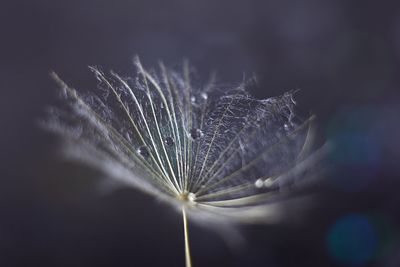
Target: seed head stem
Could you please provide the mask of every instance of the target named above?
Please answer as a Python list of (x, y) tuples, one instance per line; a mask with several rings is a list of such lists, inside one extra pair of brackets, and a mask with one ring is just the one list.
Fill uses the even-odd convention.
[(191, 257), (190, 250), (189, 239), (188, 224), (186, 212), (184, 206), (182, 206), (183, 223), (184, 231), (185, 249), (185, 257), (186, 267), (192, 267)]

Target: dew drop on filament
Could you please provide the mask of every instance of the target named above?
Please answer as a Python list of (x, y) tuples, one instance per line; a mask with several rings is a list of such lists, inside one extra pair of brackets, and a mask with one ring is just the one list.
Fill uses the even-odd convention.
[(166, 137), (164, 140), (165, 145), (170, 146), (174, 145), (174, 139), (171, 137)]
[(142, 146), (137, 149), (137, 153), (141, 155), (144, 158), (146, 158), (150, 156), (150, 154), (148, 148), (146, 146)]
[(264, 186), (268, 188), (272, 186), (273, 186), (274, 182), (274, 180), (270, 178), (267, 179), (263, 182)]
[(257, 188), (262, 188), (264, 185), (264, 183), (262, 179), (257, 179), (254, 184)]
[(208, 98), (208, 94), (204, 92), (202, 92), (201, 95), (200, 95), (203, 100), (207, 100)]
[(192, 128), (189, 133), (191, 138), (194, 140), (196, 140), (202, 137), (203, 136), (203, 132), (200, 129), (196, 128)]
[(190, 202), (194, 202), (196, 199), (196, 195), (195, 194), (190, 192), (189, 194), (188, 192), (188, 197), (187, 197)]

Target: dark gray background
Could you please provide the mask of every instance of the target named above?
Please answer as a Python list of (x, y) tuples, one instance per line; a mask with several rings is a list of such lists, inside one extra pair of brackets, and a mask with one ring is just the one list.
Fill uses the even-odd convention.
[[(0, 75), (1, 79), (0, 104), (0, 160), (1, 164), (0, 189), (0, 266), (183, 266), (183, 249), (181, 217), (171, 209), (149, 197), (130, 189), (119, 190), (112, 194), (100, 194), (95, 178), (102, 175), (89, 169), (59, 160), (56, 155), (57, 140), (37, 127), (36, 122), (43, 116), (45, 107), (55, 103), (55, 85), (48, 76), (49, 70), (55, 70), (67, 83), (84, 91), (97, 85), (86, 66), (97, 65), (125, 74), (133, 73), (132, 59), (135, 54), (140, 55), (145, 67), (155, 66), (160, 58), (169, 65), (180, 65), (182, 58), (188, 58), (204, 78), (213, 70), (217, 70), (220, 82), (236, 84), (255, 73), (260, 84), (251, 91), (258, 97), (274, 96), (295, 88), (302, 89), (296, 96), (302, 113), (317, 113), (321, 138), (334, 138), (337, 131), (367, 133), (369, 140), (349, 149), (352, 142), (339, 144), (339, 156), (354, 155), (354, 165), (343, 162), (334, 178), (357, 177), (349, 190), (346, 182), (324, 193), (317, 206), (300, 225), (286, 223), (282, 225), (249, 227), (242, 229), (248, 241), (240, 250), (231, 250), (218, 235), (211, 231), (195, 226), (191, 228), (194, 266), (343, 266), (330, 256), (326, 246), (327, 232), (337, 219), (348, 214), (374, 215), (387, 222), (389, 241), (365, 266), (400, 266), (398, 233), (400, 219), (398, 189), (399, 160), (400, 10), (394, 1), (285, 0), (263, 1), (206, 0), (56, 1), (36, 0), (32, 1), (0, 1)], [(370, 159), (363, 160), (363, 155), (371, 155)]]

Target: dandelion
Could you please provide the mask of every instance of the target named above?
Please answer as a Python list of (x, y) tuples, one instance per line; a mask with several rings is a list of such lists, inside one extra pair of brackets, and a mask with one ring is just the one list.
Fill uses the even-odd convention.
[(101, 169), (113, 178), (125, 184), (146, 192), (178, 208), (182, 214), (183, 220), (186, 266), (191, 267), (188, 225), (188, 216), (192, 221), (216, 225), (241, 223), (271, 222), (276, 221), (282, 210), (279, 205), (292, 197), (295, 190), (306, 186), (314, 179), (306, 174), (309, 168), (321, 155), (321, 150), (310, 151), (313, 135), (311, 129), (312, 118), (302, 119), (294, 113), (294, 92), (285, 93), (281, 96), (260, 100), (253, 98), (246, 90), (247, 82), (228, 88), (216, 85), (214, 76), (205, 84), (195, 85), (186, 61), (181, 72), (168, 69), (161, 63), (158, 71), (149, 72), (143, 68), (137, 57), (135, 61), (137, 75), (133, 78), (124, 78), (113, 72), (107, 75), (97, 68), (90, 68), (99, 82), (99, 94), (83, 96), (63, 82), (55, 73), (51, 74), (60, 87), (66, 108), (52, 108), (46, 127), (62, 135), (66, 143), (65, 154)]

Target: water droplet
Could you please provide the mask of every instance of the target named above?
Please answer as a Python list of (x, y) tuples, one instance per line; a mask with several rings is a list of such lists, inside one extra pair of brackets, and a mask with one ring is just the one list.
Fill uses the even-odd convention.
[(191, 96), (190, 99), (192, 103), (196, 103), (196, 97), (195, 96)]
[(196, 128), (192, 128), (190, 131), (190, 137), (194, 140), (195, 140), (202, 137), (203, 136), (203, 132), (200, 129)]
[(264, 185), (264, 183), (262, 179), (257, 179), (255, 183), (255, 186), (258, 188), (262, 188)]
[(196, 195), (194, 193), (190, 192), (189, 192), (187, 197), (190, 202), (194, 202), (196, 199)]
[(271, 187), (272, 186), (274, 182), (273, 179), (269, 178), (267, 178), (263, 183), (265, 187)]
[(202, 99), (207, 100), (208, 98), (208, 94), (204, 92), (202, 92), (200, 96), (201, 96)]
[(137, 153), (138, 153), (144, 158), (146, 158), (150, 156), (150, 154), (148, 148), (146, 146), (142, 146), (137, 149)]
[(174, 139), (171, 137), (166, 137), (164, 140), (165, 145), (170, 146), (174, 145)]

